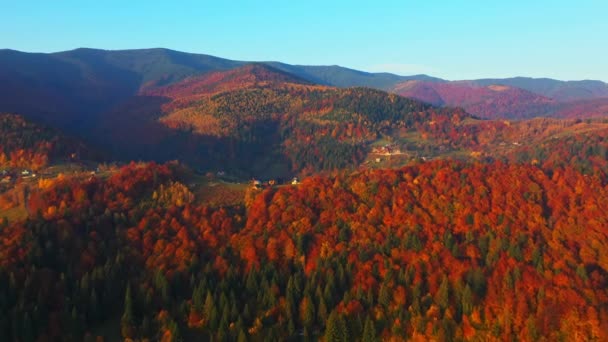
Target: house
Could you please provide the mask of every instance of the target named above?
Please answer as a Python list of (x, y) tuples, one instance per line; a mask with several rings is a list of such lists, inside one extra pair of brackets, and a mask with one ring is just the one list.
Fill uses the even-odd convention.
[(394, 144), (386, 144), (386, 145), (379, 147), (373, 147), (371, 151), (372, 154), (389, 155), (394, 155), (403, 154), (400, 147), (398, 145)]
[(22, 170), (21, 173), (22, 176), (28, 176), (32, 173), (29, 170), (25, 169), (26, 170)]
[(299, 184), (299, 181), (297, 177), (294, 177), (291, 182), (292, 185), (296, 185)]

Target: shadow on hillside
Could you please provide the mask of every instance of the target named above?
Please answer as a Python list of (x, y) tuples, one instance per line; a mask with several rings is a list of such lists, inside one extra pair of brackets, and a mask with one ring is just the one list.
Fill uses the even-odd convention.
[(71, 133), (79, 134), (81, 130), (86, 129), (94, 121), (98, 114), (102, 113), (136, 93), (142, 78), (134, 72), (110, 64), (101, 57), (84, 51), (67, 56), (50, 54), (31, 54), (14, 51), (5, 52), (0, 55), (0, 112), (10, 112), (23, 115), (32, 120), (46, 123)]
[(158, 120), (163, 116), (162, 106), (170, 101), (170, 98), (151, 96), (135, 96), (102, 116), (92, 133), (92, 138), (97, 145), (108, 150), (115, 157), (123, 161), (136, 160), (152, 160), (160, 162), (171, 160), (179, 160), (202, 172), (213, 171), (223, 171), (231, 175), (243, 178), (255, 177), (264, 178), (288, 177), (292, 175), (289, 169), (289, 162), (281, 150), (281, 138), (279, 132), (280, 127), (277, 121), (269, 120), (255, 122), (250, 128), (249, 138), (227, 137), (220, 137), (195, 133), (192, 129), (174, 129), (166, 126)]

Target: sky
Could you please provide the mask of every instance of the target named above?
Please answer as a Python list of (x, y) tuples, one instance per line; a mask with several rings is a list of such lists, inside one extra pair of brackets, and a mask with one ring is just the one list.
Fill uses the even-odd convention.
[(422, 73), (453, 80), (518, 76), (547, 77), (565, 80), (594, 79), (608, 81), (608, 0), (543, 0), (511, 1), (475, 0), (325, 1), (309, 0), (223, 1), (87, 0), (70, 1), (56, 0), (0, 0), (0, 47), (30, 52), (56, 52), (82, 47), (109, 49), (127, 49), (161, 47), (182, 51), (208, 54), (230, 59), (252, 61), (279, 61), (292, 64), (321, 65), (339, 65), (361, 70), (409, 75)]

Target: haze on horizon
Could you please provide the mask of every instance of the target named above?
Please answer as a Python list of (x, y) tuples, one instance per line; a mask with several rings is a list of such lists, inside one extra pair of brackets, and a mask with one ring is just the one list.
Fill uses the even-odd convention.
[(4, 2), (0, 30), (6, 34), (0, 35), (0, 47), (31, 52), (54, 52), (83, 47), (106, 49), (127, 49), (161, 47), (182, 51), (207, 54), (236, 60), (265, 61), (273, 60), (293, 64), (316, 65), (339, 65), (360, 70), (408, 75), (421, 73), (452, 80), (522, 76), (554, 78), (564, 80), (594, 79), (608, 81), (608, 46), (604, 43), (608, 25), (604, 14), (608, 12), (608, 3), (594, 0), (568, 1), (515, 1), (491, 4), (478, 0), (459, 3), (437, 1), (417, 2), (387, 1), (381, 6), (362, 1), (335, 1), (330, 4), (317, 0), (300, 3), (237, 1), (216, 3), (195, 1), (182, 1), (178, 4), (150, 1), (112, 1), (84, 4), (79, 1), (45, 2)]

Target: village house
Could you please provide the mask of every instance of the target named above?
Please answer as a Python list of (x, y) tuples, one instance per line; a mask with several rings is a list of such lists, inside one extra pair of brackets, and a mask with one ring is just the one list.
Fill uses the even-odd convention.
[(375, 154), (386, 155), (392, 155), (403, 154), (403, 153), (400, 148), (396, 145), (392, 145), (386, 144), (386, 145), (378, 147), (373, 147), (371, 153)]

